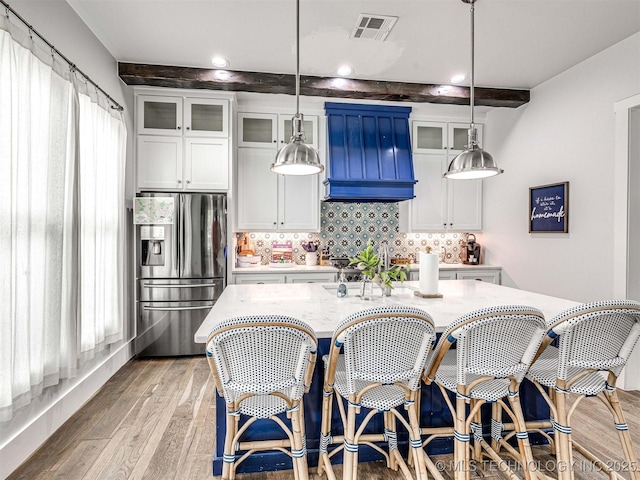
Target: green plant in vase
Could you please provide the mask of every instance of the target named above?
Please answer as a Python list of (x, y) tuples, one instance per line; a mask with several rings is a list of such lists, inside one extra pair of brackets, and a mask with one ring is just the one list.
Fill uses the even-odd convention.
[(383, 293), (386, 289), (387, 295), (393, 287), (392, 282), (397, 281), (404, 282), (407, 278), (407, 272), (410, 268), (408, 264), (402, 265), (391, 265), (386, 270), (380, 254), (375, 252), (371, 240), (369, 240), (364, 250), (354, 257), (350, 258), (350, 265), (355, 265), (364, 275), (365, 279), (383, 287)]

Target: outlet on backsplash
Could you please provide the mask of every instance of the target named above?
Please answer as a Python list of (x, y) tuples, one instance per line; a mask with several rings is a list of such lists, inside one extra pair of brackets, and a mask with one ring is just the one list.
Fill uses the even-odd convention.
[[(387, 240), (392, 258), (407, 258), (416, 263), (419, 252), (429, 245), (433, 250), (442, 252), (441, 261), (445, 263), (460, 263), (462, 251), (467, 236), (463, 233), (452, 232), (444, 233), (398, 233), (399, 216), (397, 203), (354, 203), (322, 202), (321, 207), (321, 233), (303, 233), (247, 232), (254, 245), (256, 255), (262, 255), (262, 263), (266, 264), (272, 253), (273, 244), (292, 243), (292, 262), (304, 266), (306, 253), (301, 244), (309, 242), (318, 242), (319, 246), (318, 251), (328, 248), (331, 256), (352, 257), (362, 250), (370, 238), (376, 245), (383, 240)], [(241, 239), (245, 233), (236, 233), (237, 238)]]

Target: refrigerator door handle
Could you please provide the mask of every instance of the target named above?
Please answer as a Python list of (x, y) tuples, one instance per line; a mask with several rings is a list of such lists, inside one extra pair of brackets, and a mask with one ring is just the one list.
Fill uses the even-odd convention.
[(192, 288), (207, 287), (211, 287), (215, 288), (217, 285), (214, 283), (210, 283), (190, 284), (186, 285), (172, 284), (148, 284), (144, 283), (142, 288)]
[(141, 309), (151, 311), (179, 311), (196, 310), (200, 310), (211, 309), (213, 305), (207, 305), (205, 306), (182, 307), (153, 307), (143, 306)]
[(177, 272), (178, 278), (180, 275), (179, 253), (181, 248), (179, 244), (179, 231), (181, 222), (180, 207), (180, 195), (178, 194), (175, 198), (175, 202), (178, 204), (174, 206), (175, 218), (173, 233), (173, 247), (172, 256), (173, 270)]
[(192, 264), (193, 260), (191, 254), (192, 242), (190, 236), (192, 225), (194, 221), (192, 209), (192, 204), (193, 194), (180, 194), (181, 204), (181, 215), (182, 219), (180, 225), (181, 229), (180, 234), (181, 249), (180, 250), (181, 256), (180, 261), (181, 265), (180, 270), (180, 278), (191, 277)]

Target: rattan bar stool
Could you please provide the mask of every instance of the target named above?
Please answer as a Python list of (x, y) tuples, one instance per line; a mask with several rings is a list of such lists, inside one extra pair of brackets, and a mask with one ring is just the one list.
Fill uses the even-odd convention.
[[(316, 359), (317, 340), (313, 331), (308, 325), (296, 319), (283, 316), (270, 315), (241, 317), (226, 320), (212, 331), (206, 345), (206, 353), (218, 393), (225, 398), (227, 410), (222, 479), (233, 480), (238, 465), (254, 451), (279, 450), (292, 457), (295, 479), (308, 480), (304, 419), (303, 396), (309, 389)], [(280, 439), (240, 442), (242, 435), (255, 420), (268, 418), (277, 423), (287, 435), (288, 439)], [(291, 427), (278, 415), (286, 412)], [(251, 417), (240, 425), (241, 414)], [(238, 457), (238, 451), (245, 453)]]
[[(454, 420), (453, 428), (441, 427), (435, 428), (421, 427), (424, 447), (437, 437), (454, 436), (454, 476), (456, 480), (468, 479), (471, 468), (471, 455), (479, 463), (485, 458), (495, 461), (499, 467), (513, 479), (519, 478), (483, 437), (480, 409), (485, 403), (498, 404), (509, 414), (516, 426), (518, 450), (501, 441), (508, 454), (522, 464), (526, 480), (538, 476), (538, 472), (532, 472), (532, 456), (519, 397), (519, 387), (541, 342), (545, 326), (543, 314), (537, 309), (526, 306), (497, 306), (474, 311), (457, 319), (441, 336), (429, 360), (424, 377), (425, 384), (435, 383), (440, 389)], [(448, 392), (453, 392), (456, 396), (455, 405), (449, 397)], [(503, 401), (508, 398), (509, 406)], [(449, 348), (456, 343), (456, 349)]]
[[(640, 336), (640, 303), (627, 300), (613, 300), (584, 304), (562, 312), (547, 323), (547, 333), (536, 359), (526, 377), (535, 384), (549, 405), (552, 418), (547, 422), (538, 422), (528, 425), (530, 430), (536, 430), (546, 436), (556, 454), (558, 463), (558, 479), (574, 479), (573, 448), (596, 465), (609, 473), (610, 478), (624, 479), (617, 470), (627, 470), (632, 479), (640, 480), (637, 459), (616, 391), (616, 381)], [(572, 428), (571, 416), (580, 401), (586, 397), (597, 396), (611, 412), (620, 441), (627, 468), (617, 469), (599, 459), (595, 454), (571, 439)], [(542, 428), (553, 428), (554, 438), (546, 434)], [(557, 337), (559, 346), (550, 345)], [(507, 431), (512, 425), (505, 425)]]
[[(400, 468), (405, 478), (412, 479), (412, 474), (397, 447), (396, 424), (398, 420), (408, 431), (412, 450), (421, 448), (416, 400), (420, 389), (420, 380), (426, 360), (435, 340), (435, 332), (432, 319), (426, 312), (412, 307), (396, 306), (387, 306), (363, 310), (348, 317), (338, 325), (334, 333), (329, 354), (323, 357), (325, 365), (324, 393), (318, 474), (326, 472), (329, 479), (336, 480), (330, 459), (339, 451), (343, 451), (343, 479), (357, 480), (359, 446), (366, 445), (383, 454), (389, 468), (396, 470)], [(344, 435), (332, 436), (331, 427), (332, 406), (334, 395), (340, 412)], [(384, 432), (374, 433), (362, 433), (372, 418), (380, 412), (384, 417)], [(427, 479), (424, 455), (418, 455), (415, 470), (418, 479)], [(356, 416), (363, 409), (369, 410), (360, 425), (356, 425)], [(402, 405), (408, 414), (408, 420), (397, 410)], [(374, 442), (387, 442), (387, 451)], [(430, 469), (436, 470), (432, 463)], [(343, 399), (347, 402), (346, 410)]]

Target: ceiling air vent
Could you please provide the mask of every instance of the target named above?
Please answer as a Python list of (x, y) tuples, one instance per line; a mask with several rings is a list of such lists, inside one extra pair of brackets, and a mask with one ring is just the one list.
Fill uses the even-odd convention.
[(397, 21), (399, 17), (391, 16), (387, 16), (372, 14), (360, 14), (351, 36), (353, 38), (362, 38), (371, 39), (379, 41), (384, 41), (391, 30)]

